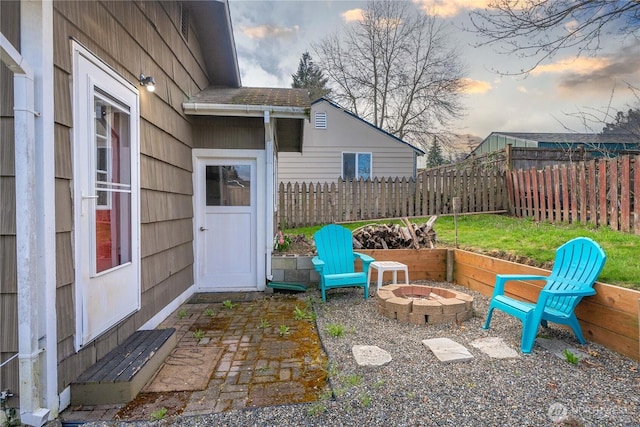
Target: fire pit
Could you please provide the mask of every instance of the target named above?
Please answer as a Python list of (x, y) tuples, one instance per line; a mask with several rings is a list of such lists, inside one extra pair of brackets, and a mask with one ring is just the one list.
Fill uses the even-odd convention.
[(408, 285), (388, 285), (380, 289), (377, 293), (377, 307), (379, 313), (393, 319), (418, 325), (427, 324), (459, 323), (470, 318), (472, 314), (473, 297), (467, 294), (453, 290), (421, 285)]

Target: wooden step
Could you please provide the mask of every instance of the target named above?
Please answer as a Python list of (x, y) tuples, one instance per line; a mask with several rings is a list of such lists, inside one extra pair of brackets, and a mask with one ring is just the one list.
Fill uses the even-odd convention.
[(142, 388), (158, 369), (177, 344), (176, 332), (174, 328), (153, 330), (140, 330), (131, 335), (127, 340), (107, 354), (78, 377), (71, 385), (71, 405), (93, 405), (126, 403), (134, 399)]

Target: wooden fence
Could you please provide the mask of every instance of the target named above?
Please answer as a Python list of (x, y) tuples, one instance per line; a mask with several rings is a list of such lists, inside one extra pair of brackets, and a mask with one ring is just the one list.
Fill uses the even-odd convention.
[(278, 224), (283, 228), (306, 226), (336, 222), (368, 220), (386, 218), (437, 215), (453, 213), (452, 197), (460, 197), (460, 213), (499, 211), (506, 210), (508, 201), (506, 189), (505, 174), (494, 168), (472, 167), (449, 168), (442, 167), (424, 171), (417, 180), (409, 178), (376, 178), (372, 180), (363, 180), (347, 181), (340, 179), (331, 183), (280, 183), (278, 191), (279, 200), (278, 213)]
[(640, 192), (640, 156), (623, 155), (613, 159), (602, 159), (556, 166), (548, 166), (543, 169), (515, 170), (507, 173), (506, 180), (510, 203), (510, 213), (519, 217), (530, 217), (537, 221), (544, 221), (589, 224), (596, 226), (608, 226), (613, 230), (640, 234), (640, 203), (637, 196)]

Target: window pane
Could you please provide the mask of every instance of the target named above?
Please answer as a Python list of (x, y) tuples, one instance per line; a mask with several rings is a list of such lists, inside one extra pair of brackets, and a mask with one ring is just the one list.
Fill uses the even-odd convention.
[(356, 166), (356, 157), (355, 153), (343, 153), (343, 179), (351, 180), (355, 178)]
[(251, 165), (222, 165), (220, 166), (206, 166), (206, 206), (250, 206)]
[(369, 179), (371, 175), (371, 153), (358, 153), (358, 178)]
[(95, 235), (96, 273), (104, 271), (132, 261), (131, 256), (131, 169), (130, 128), (129, 113), (103, 93), (99, 92), (94, 98), (95, 120), (95, 184), (94, 193), (97, 197), (95, 207)]
[(111, 209), (96, 210), (96, 272), (98, 273), (132, 261), (131, 256), (131, 238), (130, 234), (131, 226), (131, 194), (119, 192), (104, 192), (103, 194), (108, 195)]

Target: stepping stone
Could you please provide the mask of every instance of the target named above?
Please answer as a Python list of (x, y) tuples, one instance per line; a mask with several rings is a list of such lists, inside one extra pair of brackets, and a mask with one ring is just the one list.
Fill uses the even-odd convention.
[(566, 359), (565, 355), (563, 354), (564, 350), (568, 350), (576, 356), (581, 360), (588, 357), (589, 355), (575, 348), (560, 340), (554, 339), (536, 338), (536, 343), (550, 352), (556, 356), (564, 360)]
[(465, 347), (448, 338), (435, 338), (433, 339), (422, 340), (422, 344), (429, 348), (440, 361), (446, 363), (469, 361), (474, 358)]
[(358, 345), (352, 346), (352, 352), (358, 366), (381, 366), (389, 363), (392, 359), (391, 355), (386, 351), (376, 346)]
[(505, 344), (501, 338), (497, 337), (478, 338), (471, 343), (472, 346), (478, 349), (492, 358), (496, 358), (500, 359), (507, 358), (519, 358), (520, 356), (518, 352)]

